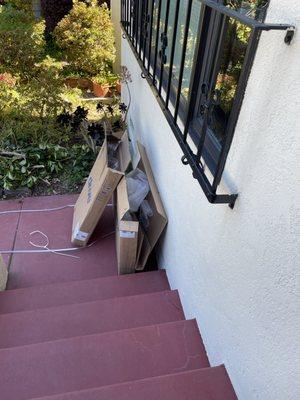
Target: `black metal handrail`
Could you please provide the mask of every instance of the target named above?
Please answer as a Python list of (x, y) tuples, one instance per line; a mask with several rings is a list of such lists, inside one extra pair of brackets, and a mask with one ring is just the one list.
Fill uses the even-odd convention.
[[(198, 37), (191, 80), (189, 100), (185, 111), (180, 115), (181, 92), (185, 63), (193, 0), (187, 0), (187, 5), (182, 47), (182, 54), (177, 85), (177, 91), (171, 96), (176, 38), (176, 33), (178, 29), (178, 16), (182, 0), (176, 0), (174, 20), (174, 31), (171, 46), (167, 80), (163, 81), (166, 60), (165, 51), (169, 45), (167, 35), (170, 6), (171, 0), (166, 0), (166, 10), (163, 18), (162, 13), (162, 0), (157, 0), (158, 4), (155, 9), (155, 0), (121, 0), (122, 7), (121, 22), (123, 28), (124, 36), (128, 41), (142, 70), (142, 77), (147, 80), (183, 152), (182, 162), (191, 166), (194, 178), (198, 180), (207, 198), (210, 203), (228, 203), (232, 209), (238, 196), (238, 194), (217, 194), (217, 190), (221, 180), (245, 91), (247, 82), (253, 62), (259, 38), (262, 31), (277, 30), (287, 30), (285, 41), (289, 45), (296, 29), (288, 24), (271, 24), (260, 22), (212, 0), (200, 0), (202, 4), (200, 26), (206, 23), (205, 14), (214, 12), (223, 25), (229, 17), (251, 28), (251, 33), (237, 90), (217, 165), (213, 174), (213, 179), (211, 184), (201, 161), (207, 127), (204, 120), (204, 124), (196, 152), (194, 152), (188, 142), (190, 131), (190, 125), (195, 105), (195, 98), (199, 89), (199, 72), (202, 55), (201, 50), (201, 38)], [(208, 97), (204, 107), (208, 110), (213, 99)], [(218, 37), (215, 37), (216, 43), (222, 44)], [(219, 49), (217, 57), (221, 58), (221, 49)], [(215, 62), (215, 66), (219, 63)]]

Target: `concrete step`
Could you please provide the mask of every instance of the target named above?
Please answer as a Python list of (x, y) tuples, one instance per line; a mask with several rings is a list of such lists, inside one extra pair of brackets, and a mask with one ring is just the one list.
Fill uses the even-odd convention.
[(156, 377), (115, 385), (68, 393), (47, 397), (40, 398), (35, 400), (142, 400), (238, 400), (224, 366), (217, 367), (199, 369), (175, 374)]
[(95, 301), (118, 297), (128, 296), (167, 290), (171, 289), (164, 270), (156, 271), (131, 275), (115, 276), (70, 282), (46, 285), (6, 291), (0, 293), (0, 314), (39, 309), (71, 304)]
[(0, 350), (0, 376), (1, 398), (8, 400), (26, 400), (34, 398), (110, 385), (157, 376), (177, 373), (195, 369), (210, 367), (201, 337), (195, 320), (189, 321), (180, 321), (132, 329), (48, 342)]
[(93, 302), (61, 306), (38, 310), (4, 314), (0, 315), (0, 348), (6, 348), (44, 342), (73, 337), (152, 325), (181, 320), (184, 320), (184, 315), (177, 291), (162, 292), (102, 300)]

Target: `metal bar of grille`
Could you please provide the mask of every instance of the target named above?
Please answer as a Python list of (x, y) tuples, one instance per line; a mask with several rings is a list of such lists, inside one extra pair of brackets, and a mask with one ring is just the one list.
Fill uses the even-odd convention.
[(167, 41), (168, 36), (167, 36), (169, 24), (168, 26), (169, 19), (170, 7), (170, 0), (167, 0), (166, 11), (164, 29), (162, 41), (161, 56), (161, 66), (159, 82), (159, 95), (161, 95), (162, 85), (164, 69), (164, 67), (165, 59), (164, 61), (166, 47), (164, 46), (167, 46), (167, 43), (163, 41)]
[(147, 69), (148, 73), (150, 72), (151, 60), (152, 41), (153, 27), (153, 22), (154, 8), (155, 0), (152, 0), (151, 2), (150, 19), (149, 23), (150, 25), (149, 35), (148, 42), (149, 40), (148, 57), (148, 65)]
[(192, 6), (192, 0), (189, 0), (188, 3), (186, 18), (185, 25), (184, 37), (183, 41), (182, 50), (181, 64), (180, 66), (179, 81), (177, 91), (177, 97), (175, 107), (174, 117), (175, 123), (177, 120), (181, 95), (182, 83), (184, 71), (185, 63), (185, 59), (187, 46), (189, 31), (191, 14)]
[(198, 36), (196, 48), (195, 52), (196, 56), (192, 71), (189, 97), (187, 114), (184, 129), (183, 138), (186, 143), (189, 129), (194, 112), (195, 107), (197, 100), (197, 94), (199, 89), (199, 85), (201, 73), (201, 67), (203, 62), (205, 50), (206, 46), (205, 45), (208, 33), (209, 23), (211, 16), (211, 9), (202, 4), (200, 15), (200, 20), (199, 29), (200, 31)]
[(156, 72), (157, 66), (158, 48), (159, 39), (160, 25), (161, 13), (162, 5), (162, 1), (164, 0), (159, 0), (158, 12), (157, 21), (157, 29), (156, 33), (155, 50), (154, 60), (153, 71), (153, 83), (156, 87)]
[(170, 55), (169, 72), (167, 88), (166, 99), (166, 108), (168, 108), (170, 98), (170, 94), (172, 79), (175, 52), (177, 36), (178, 24), (179, 15), (180, 7), (181, 0), (177, 0), (176, 3), (175, 13), (174, 22), (173, 34), (171, 51)]
[(133, 40), (133, 32), (132, 34), (133, 26), (132, 28), (133, 20), (133, 9), (132, 4), (133, 0), (129, 0), (129, 23), (130, 21), (129, 30), (130, 39)]
[(139, 49), (139, 57), (141, 58), (142, 51), (142, 47), (144, 36), (144, 29), (143, 22), (144, 20), (143, 15), (144, 17), (145, 0), (142, 0), (140, 6), (138, 17), (139, 24), (138, 25), (138, 31)]
[[(214, 59), (211, 63), (210, 70), (212, 70), (212, 74), (211, 83), (210, 87), (207, 87), (208, 95), (207, 103), (208, 104), (204, 105), (205, 109), (205, 117), (204, 115), (202, 130), (199, 141), (197, 151), (196, 161), (199, 162), (202, 156), (209, 123), (210, 114), (213, 108), (214, 95), (213, 91), (214, 89), (218, 71), (220, 67), (221, 60), (226, 33), (227, 25), (227, 17), (221, 14), (216, 16), (214, 23), (221, 27), (220, 32), (217, 31), (220, 29), (215, 29), (216, 34), (214, 36), (212, 44), (213, 48), (217, 46), (217, 50), (215, 54)], [(214, 53), (211, 48), (209, 52)]]
[(148, 38), (149, 32), (148, 26), (149, 24), (149, 4), (148, 0), (145, 0), (145, 5), (144, 12), (143, 17), (144, 15), (143, 32), (143, 64), (145, 67), (146, 54), (147, 36)]

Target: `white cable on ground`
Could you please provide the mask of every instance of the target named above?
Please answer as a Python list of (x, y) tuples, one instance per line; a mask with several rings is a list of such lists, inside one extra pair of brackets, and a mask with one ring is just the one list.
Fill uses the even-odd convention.
[(80, 257), (72, 255), (62, 253), (60, 250), (55, 250), (49, 249), (49, 240), (48, 236), (44, 233), (38, 230), (37, 230), (30, 233), (30, 236), (37, 234), (37, 233), (44, 237), (46, 239), (46, 243), (44, 245), (40, 245), (36, 244), (31, 241), (28, 242), (34, 247), (50, 251), (51, 252), (60, 255), (73, 258), (79, 259)]
[[(60, 254), (66, 256), (72, 257), (79, 258), (79, 257), (63, 254), (62, 253), (75, 251), (82, 250), (86, 249), (94, 245), (97, 241), (95, 241), (88, 245), (84, 247), (65, 248), (59, 249), (50, 249), (48, 248), (49, 242), (48, 236), (42, 232), (40, 231), (34, 231), (29, 234), (31, 235), (37, 233), (39, 233), (46, 238), (47, 241), (46, 246), (38, 245), (35, 244), (31, 242), (30, 243), (32, 246), (40, 248), (40, 250), (0, 250), (0, 254), (19, 254), (40, 253), (49, 253)], [(103, 239), (114, 234), (116, 232), (114, 231), (100, 237), (100, 239)]]
[[(76, 251), (88, 248), (94, 245), (96, 241), (93, 242), (87, 246), (83, 247), (79, 247), (60, 249), (50, 249), (48, 246), (50, 245), (48, 236), (44, 233), (38, 230), (29, 233), (30, 237), (31, 236), (38, 233), (46, 239), (46, 243), (44, 245), (40, 245), (36, 244), (31, 241), (29, 243), (33, 246), (40, 249), (38, 250), (0, 250), (0, 254), (16, 254), (39, 253), (52, 253), (68, 257), (79, 259), (80, 257), (67, 254), (63, 254), (66, 252)], [(74, 208), (75, 204), (71, 205), (67, 205), (55, 208), (42, 209), (26, 210), (16, 210), (4, 211), (0, 212), (0, 215), (15, 214), (23, 213), (46, 212), (57, 211), (62, 210), (68, 208)], [(100, 239), (103, 239), (115, 233), (115, 231), (107, 234), (101, 237)], [(114, 205), (110, 203), (105, 206), (107, 207), (111, 207)]]
[(27, 213), (42, 212), (46, 212), (62, 210), (66, 208), (74, 208), (75, 205), (66, 205), (64, 206), (60, 206), (62, 207), (43, 209), (31, 210), (27, 210), (19, 209), (21, 210), (4, 211), (0, 212), (0, 215), (12, 214)]
[[(75, 204), (71, 205), (67, 205), (55, 208), (41, 209), (23, 210), (25, 209), (16, 210), (4, 211), (0, 212), (0, 215), (14, 214), (25, 213), (44, 212), (58, 211), (61, 210), (68, 208), (74, 208), (75, 206)], [(111, 207), (114, 205), (112, 204), (107, 204), (106, 207)]]

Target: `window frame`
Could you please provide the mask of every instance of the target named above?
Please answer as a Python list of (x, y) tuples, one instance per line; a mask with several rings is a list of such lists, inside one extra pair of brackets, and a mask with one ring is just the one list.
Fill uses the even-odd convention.
[[(128, 39), (130, 45), (142, 70), (141, 74), (148, 82), (183, 152), (182, 163), (191, 167), (195, 179), (197, 179), (210, 203), (227, 203), (233, 209), (238, 194), (218, 194), (217, 190), (220, 183), (231, 144), (243, 99), (248, 79), (255, 55), (259, 39), (262, 31), (277, 30), (285, 30), (289, 32), (293, 27), (287, 24), (267, 24), (251, 18), (223, 5), (223, 0), (196, 0), (202, 2), (199, 29), (199, 33), (197, 37), (195, 54), (191, 76), (191, 81), (187, 106), (182, 107), (182, 84), (193, 0), (188, 0), (188, 4), (185, 24), (178, 84), (176, 89), (172, 78), (175, 42), (173, 37), (170, 70), (168, 74), (164, 74), (165, 65), (157, 65), (159, 47), (160, 49), (159, 26), (161, 16), (159, 11), (155, 40), (153, 73), (151, 75), (151, 57), (153, 56), (152, 39), (154, 0), (122, 0), (122, 17), (123, 37)], [(217, 29), (213, 27), (212, 16), (220, 22), (220, 27), (224, 28), (224, 22), (232, 18), (252, 28), (244, 60), (227, 126), (224, 143), (219, 149), (209, 131), (204, 127), (205, 134), (199, 135), (199, 126), (195, 125), (195, 107), (199, 102), (199, 73), (206, 73), (201, 58), (207, 51), (207, 39), (218, 41)], [(215, 84), (218, 71), (218, 65), (221, 61), (221, 40), (216, 47), (218, 51), (216, 59), (211, 59), (209, 72), (214, 74), (211, 85)], [(139, 21), (132, 23), (132, 5), (137, 4), (141, 10), (146, 3), (152, 11), (150, 18), (139, 13)], [(135, 38), (132, 26), (142, 27), (144, 33), (138, 32)], [(203, 159), (211, 171), (213, 178), (207, 176), (206, 171), (203, 165)], [(196, 144), (197, 154), (193, 151), (188, 141), (189, 137)], [(161, 78), (167, 76), (167, 82), (159, 82), (156, 78), (156, 70)], [(181, 0), (176, 0), (176, 13), (180, 5)], [(146, 40), (142, 41), (146, 31), (148, 35), (148, 45)], [(161, 11), (162, 0), (156, 0)], [(166, 88), (166, 99), (163, 98), (163, 92)], [(165, 0), (168, 8), (171, 0)], [(175, 102), (170, 98), (175, 95)], [(207, 118), (202, 122), (207, 124)], [(223, 33), (222, 41), (226, 38)], [(168, 106), (173, 103), (172, 108)]]

